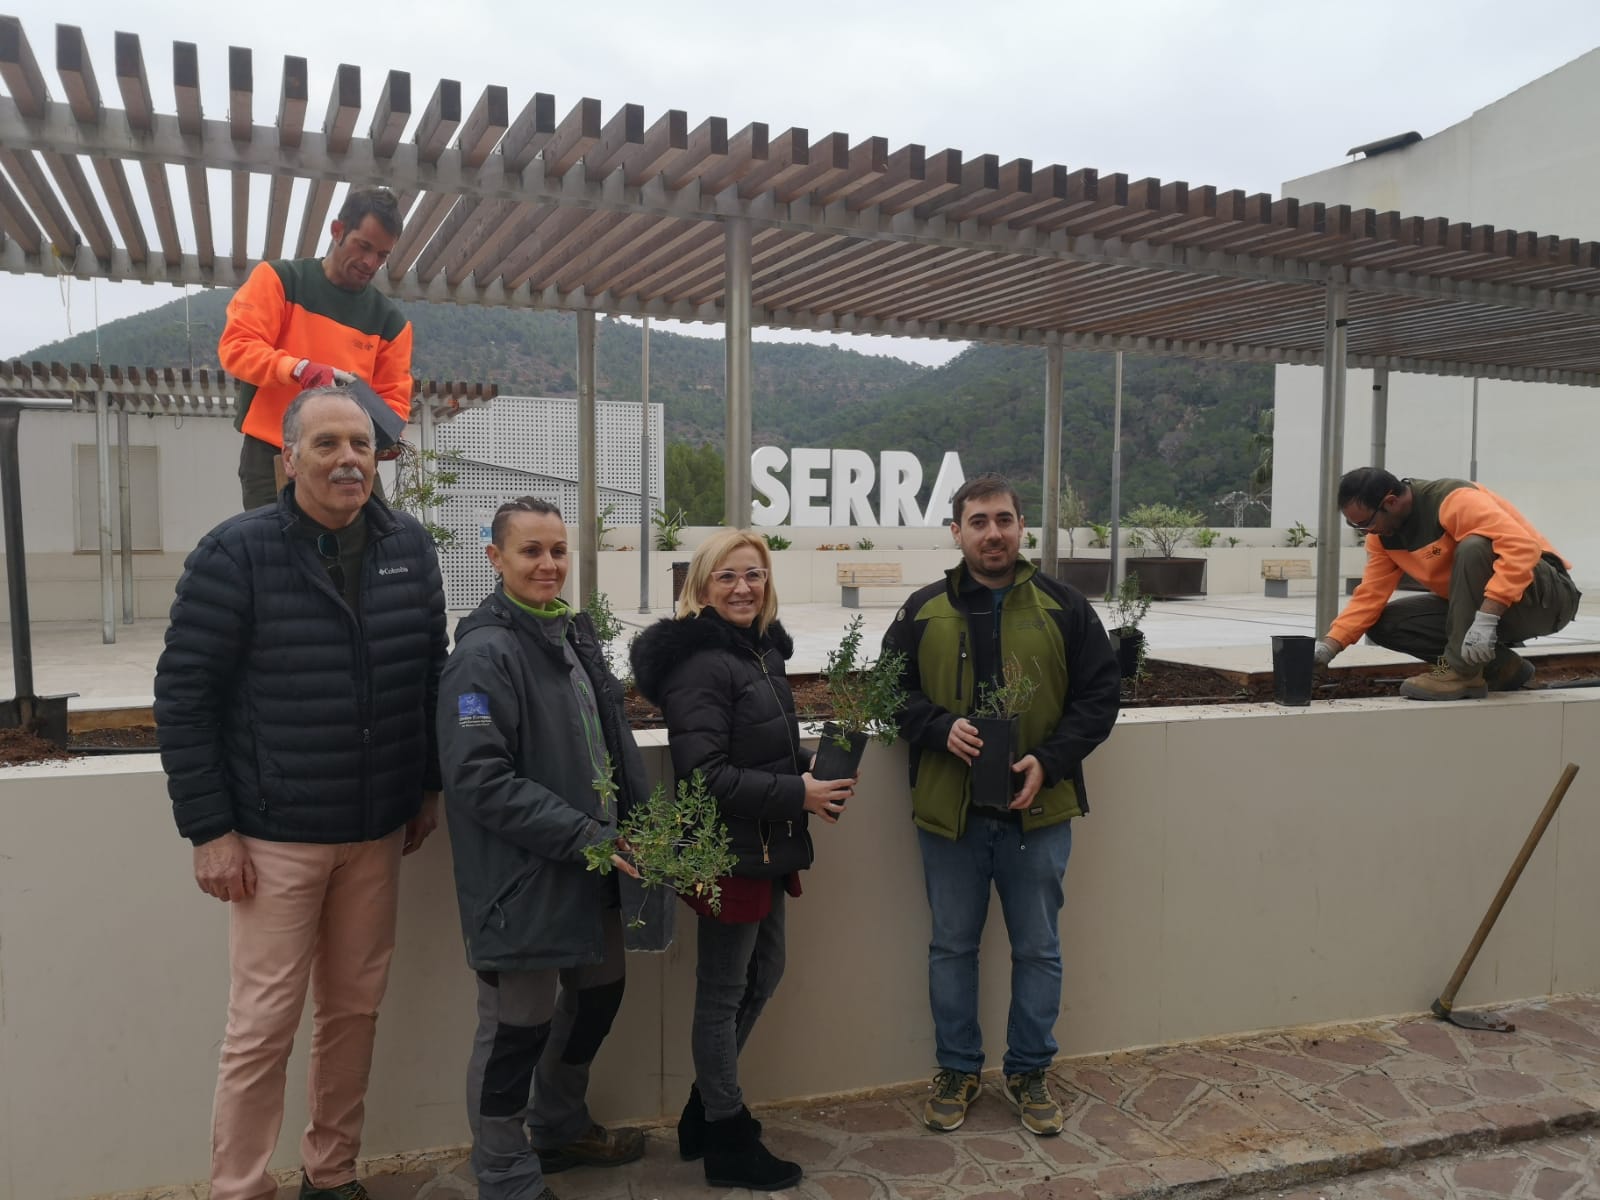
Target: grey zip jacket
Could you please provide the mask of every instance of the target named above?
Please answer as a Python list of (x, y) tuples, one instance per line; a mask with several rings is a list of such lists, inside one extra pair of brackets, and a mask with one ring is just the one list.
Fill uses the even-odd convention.
[[(603, 958), (602, 908), (616, 903), (613, 879), (585, 869), (583, 847), (615, 840), (618, 818), (648, 795), (643, 762), (623, 714), (621, 685), (607, 669), (589, 617), (579, 612), (546, 618), (522, 610), (498, 589), (457, 626), (455, 646), (441, 678), (438, 723), (441, 764), (461, 920), (469, 966), (480, 971), (547, 969), (597, 963)], [(617, 798), (605, 809), (592, 784), (608, 752), (618, 787)]]

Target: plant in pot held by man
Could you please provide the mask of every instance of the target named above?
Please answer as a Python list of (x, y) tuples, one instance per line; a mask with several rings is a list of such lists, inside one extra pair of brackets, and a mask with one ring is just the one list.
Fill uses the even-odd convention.
[(1012, 771), (1017, 749), (1019, 718), (1030, 708), (1038, 687), (1037, 677), (1029, 674), (1014, 654), (1003, 662), (1001, 680), (997, 685), (985, 681), (979, 684), (976, 705), (968, 719), (977, 729), (983, 744), (971, 765), (971, 792), (973, 804), (983, 807), (1006, 809), (1022, 779)]
[[(713, 912), (719, 911), (721, 895), (719, 880), (732, 872), (736, 862), (726, 826), (721, 820), (716, 801), (706, 789), (703, 773), (696, 771), (690, 779), (679, 781), (674, 797), (658, 782), (647, 802), (632, 809), (619, 823), (618, 831), (626, 856), (639, 873), (642, 893), (630, 899), (628, 877), (623, 878), (623, 906), (630, 928), (646, 924), (645, 907), (655, 897), (663, 902), (650, 910), (666, 913), (671, 900), (664, 888), (704, 900)], [(609, 755), (593, 785), (605, 813), (615, 810), (617, 786)], [(613, 868), (611, 857), (617, 846), (610, 842), (584, 848), (587, 867), (605, 874)]]
[(898, 717), (907, 697), (900, 683), (907, 656), (898, 651), (889, 651), (869, 661), (862, 652), (863, 619), (859, 614), (850, 621), (837, 647), (827, 654), (823, 677), (833, 709), (833, 720), (825, 722), (812, 775), (819, 779), (853, 778), (857, 771), (868, 740), (874, 738), (889, 746), (898, 734)]

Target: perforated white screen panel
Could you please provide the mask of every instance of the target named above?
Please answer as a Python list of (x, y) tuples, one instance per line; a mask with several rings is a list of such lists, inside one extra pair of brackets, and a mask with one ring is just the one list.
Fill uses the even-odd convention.
[[(441, 555), (448, 605), (453, 609), (473, 609), (493, 588), (497, 579), (484, 554), (489, 519), (501, 503), (528, 494), (559, 505), (575, 541), (580, 532), (576, 526), (578, 495), (577, 401), (573, 399), (499, 396), (485, 406), (464, 410), (436, 428), (437, 449), (462, 454), (457, 483), (447, 490), (448, 498), (440, 506), (440, 522), (455, 535)], [(601, 400), (597, 405), (597, 483), (601, 510), (614, 505), (604, 524), (629, 531), (613, 535), (612, 541), (634, 546), (638, 540), (641, 413), (637, 404)], [(650, 404), (649, 508), (664, 505), (663, 445), (663, 410), (661, 404)]]

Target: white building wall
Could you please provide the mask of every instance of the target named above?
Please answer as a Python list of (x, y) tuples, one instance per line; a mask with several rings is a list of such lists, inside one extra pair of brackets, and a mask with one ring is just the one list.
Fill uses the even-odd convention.
[[(1349, 163), (1283, 184), (1284, 196), (1575, 238), (1600, 241), (1600, 141), (1593, 133), (1594, 113), (1600, 110), (1600, 49), (1596, 49), (1475, 113), (1471, 118), (1405, 149)], [(1600, 524), (1592, 518), (1600, 493), (1595, 447), (1600, 446), (1600, 389), (1483, 381), (1479, 391), (1478, 478), (1516, 504), (1571, 562), (1579, 586), (1600, 587)], [(1390, 373), (1386, 466), (1400, 476), (1468, 476), (1471, 461), (1471, 380)], [(1272, 525), (1288, 526), (1299, 520), (1314, 528), (1320, 467), (1320, 369), (1298, 367), (1277, 368)], [(1343, 471), (1371, 463), (1371, 372), (1351, 371), (1348, 380)], [(1355, 140), (1381, 131), (1351, 131)]]

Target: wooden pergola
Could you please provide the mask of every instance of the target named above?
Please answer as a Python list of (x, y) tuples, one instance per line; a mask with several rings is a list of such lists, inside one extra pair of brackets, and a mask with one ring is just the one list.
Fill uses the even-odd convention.
[[(196, 44), (175, 41), (170, 58), (176, 111), (157, 110), (139, 37), (117, 32), (110, 57), (120, 108), (106, 102), (82, 30), (58, 24), (54, 36), (56, 100), (19, 21), (0, 17), (0, 267), (15, 272), (234, 287), (259, 259), (316, 253), (340, 185), (386, 184), (398, 193), (407, 218), (383, 285), (402, 300), (576, 310), (579, 318), (580, 453), (593, 453), (594, 313), (724, 323), (727, 333), (727, 512), (731, 521), (749, 520), (751, 429), (749, 340), (751, 325), (1041, 345), (1050, 351), (1046, 385), (1044, 556), (1054, 558), (1060, 443), (1060, 354), (1080, 348), (1326, 366), (1318, 624), (1332, 616), (1337, 578), (1333, 471), (1340, 460), (1345, 367), (1600, 386), (1600, 245), (1555, 236), (1113, 174), (863, 137), (726, 121), (582, 99), (563, 114), (552, 95), (535, 94), (514, 111), (506, 88), (485, 86), (468, 108), (459, 81), (439, 80), (424, 103), (405, 72), (389, 71), (367, 104), (358, 67), (339, 65), (326, 106), (309, 95), (306, 59), (290, 55), (260, 97), (251, 50), (229, 47), (226, 115), (204, 115)], [(591, 472), (581, 493), (579, 529), (591, 529), (598, 505)], [(263, 220), (250, 211), (253, 178), (267, 180)], [(213, 195), (207, 171), (227, 172), (226, 195)], [(584, 545), (580, 575), (593, 580), (594, 546)]]

